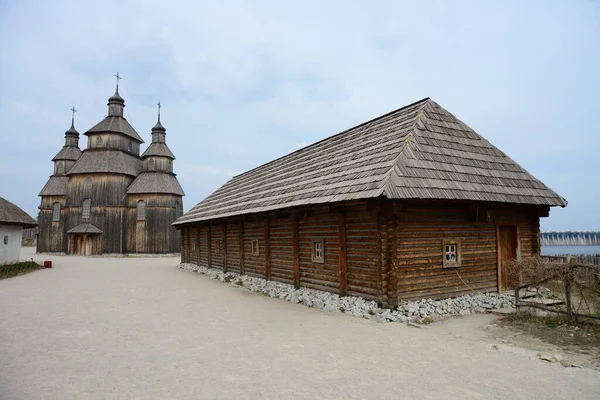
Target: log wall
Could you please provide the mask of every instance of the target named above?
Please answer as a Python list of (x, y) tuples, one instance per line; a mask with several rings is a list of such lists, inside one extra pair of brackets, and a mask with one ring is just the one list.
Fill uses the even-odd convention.
[[(394, 306), (404, 300), (451, 297), (475, 291), (493, 291), (498, 289), (498, 272), (496, 226), (500, 224), (517, 225), (519, 232), (519, 244), (522, 256), (539, 254), (539, 218), (534, 207), (502, 205), (486, 206), (485, 213), (474, 209), (474, 204), (442, 202), (398, 202), (375, 200), (314, 207), (264, 215), (251, 215), (242, 220), (231, 219), (199, 223), (183, 227), (184, 236), (192, 225), (198, 232), (195, 256), (184, 249), (181, 255), (196, 263), (243, 273), (248, 275), (346, 295), (352, 295), (374, 300), (385, 306)], [(445, 239), (459, 240), (462, 264), (457, 268), (443, 268), (443, 243)], [(314, 240), (324, 240), (324, 263), (314, 262), (312, 256)], [(252, 240), (258, 241), (259, 255), (252, 254)], [(221, 253), (215, 250), (220, 239)]]
[[(395, 256), (396, 260), (398, 301), (425, 298), (440, 298), (457, 296), (475, 291), (496, 291), (498, 287), (498, 266), (496, 228), (497, 224), (518, 224), (520, 231), (519, 239), (523, 256), (536, 254), (538, 247), (534, 245), (539, 237), (539, 219), (532, 209), (525, 207), (498, 207), (489, 211), (489, 219), (476, 222), (475, 212), (467, 205), (457, 205), (440, 203), (433, 205), (425, 203), (403, 204), (397, 203), (394, 211), (398, 217)], [(443, 243), (444, 239), (460, 240), (461, 266), (457, 268), (443, 268)]]
[(293, 253), (292, 249), (293, 245), (292, 216), (274, 218), (269, 221), (269, 232), (270, 238), (269, 242), (270, 248), (270, 276), (272, 280), (290, 284), (294, 284), (293, 257)]
[[(299, 220), (299, 263), (300, 273), (299, 282), (301, 286), (338, 293), (340, 287), (339, 272), (339, 242), (338, 219), (336, 214), (329, 213), (324, 209), (318, 209), (314, 211), (314, 215), (300, 215)], [(313, 240), (323, 240), (324, 244), (324, 263), (317, 263), (312, 261), (312, 252)]]
[(226, 252), (226, 270), (234, 272), (241, 273), (240, 242), (241, 222), (236, 221), (227, 223), (226, 229), (226, 238), (225, 242)]
[[(247, 275), (265, 278), (265, 252), (264, 229), (264, 220), (255, 220), (253, 221), (244, 221), (243, 228), (243, 236), (244, 270)], [(252, 254), (252, 249), (251, 244), (252, 240), (258, 240), (259, 248), (259, 254), (257, 255)]]
[(211, 239), (210, 244), (210, 253), (211, 267), (215, 268), (224, 269), (224, 244), (223, 235), (224, 233), (223, 224), (210, 224), (210, 235)]

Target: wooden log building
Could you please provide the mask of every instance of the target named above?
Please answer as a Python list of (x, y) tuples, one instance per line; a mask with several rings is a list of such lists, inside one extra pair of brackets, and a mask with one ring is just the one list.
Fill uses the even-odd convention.
[(550, 206), (566, 206), (567, 202), (490, 143), (432, 100), (426, 98), (236, 176), (176, 221), (174, 225), (183, 232), (182, 261), (346, 295), (361, 296), (392, 308), (404, 300), (451, 297), (475, 291), (502, 291), (511, 287), (505, 268), (507, 260), (540, 253), (539, 218), (548, 216)]
[(41, 198), (37, 252), (62, 252), (70, 254), (89, 255), (121, 253), (172, 253), (180, 251), (180, 233), (170, 225), (182, 214), (182, 198), (184, 193), (173, 171), (174, 156), (165, 141), (166, 130), (160, 122), (160, 104), (157, 124), (152, 128), (152, 142), (140, 157), (140, 147), (144, 141), (122, 114), (126, 103), (117, 90), (108, 100), (108, 116), (85, 133), (88, 138), (87, 149), (80, 151), (79, 146), (79, 132), (75, 129), (73, 118), (71, 127), (65, 134), (65, 145), (54, 158), (54, 172), (40, 193)]

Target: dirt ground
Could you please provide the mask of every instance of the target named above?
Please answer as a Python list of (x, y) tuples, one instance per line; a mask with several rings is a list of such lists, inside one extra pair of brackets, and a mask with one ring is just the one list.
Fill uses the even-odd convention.
[(517, 347), (497, 336), (494, 325), (498, 317), (485, 314), (449, 320), (420, 328), (399, 324), (379, 324), (345, 315), (328, 313), (255, 294), (176, 268), (177, 258), (89, 258), (34, 255), (32, 249), (24, 249), (23, 257), (54, 261), (54, 268), (0, 281), (0, 399), (255, 399), (259, 398), (386, 399), (598, 399), (600, 395), (600, 372), (586, 368), (567, 368), (540, 360), (536, 351)]

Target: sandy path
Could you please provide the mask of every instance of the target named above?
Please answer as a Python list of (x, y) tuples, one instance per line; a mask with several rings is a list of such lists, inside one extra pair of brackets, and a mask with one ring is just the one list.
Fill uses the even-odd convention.
[(399, 324), (378, 324), (348, 316), (331, 314), (251, 293), (175, 268), (176, 258), (93, 258), (36, 256), (54, 261), (55, 268), (0, 281), (0, 399), (173, 399), (228, 398), (425, 399), (600, 399), (600, 373), (592, 370), (559, 367), (543, 363), (526, 351), (501, 346), (496, 350), (481, 328), (494, 317), (480, 315), (441, 323), (421, 329)]

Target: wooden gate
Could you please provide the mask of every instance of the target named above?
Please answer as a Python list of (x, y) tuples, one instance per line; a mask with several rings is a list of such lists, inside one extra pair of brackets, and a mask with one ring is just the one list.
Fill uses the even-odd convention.
[(517, 253), (519, 248), (518, 227), (514, 225), (512, 226), (497, 226), (497, 233), (498, 259), (498, 285), (500, 291), (512, 289), (514, 288), (514, 270), (511, 261), (517, 258)]

